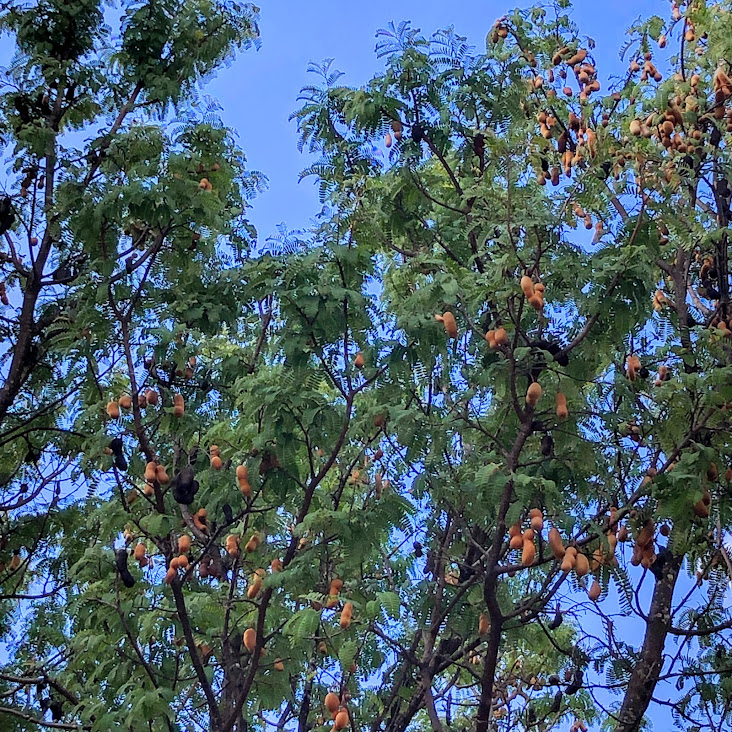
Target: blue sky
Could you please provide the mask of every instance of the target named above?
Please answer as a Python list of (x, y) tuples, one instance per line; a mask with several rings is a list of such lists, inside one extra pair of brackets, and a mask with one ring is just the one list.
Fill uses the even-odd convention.
[[(375, 57), (375, 32), (392, 21), (409, 20), (426, 34), (451, 25), (482, 51), (489, 30), (496, 19), (517, 5), (524, 7), (534, 3), (482, 2), (478, 0), (459, 0), (451, 3), (437, 0), (407, 0), (399, 3), (376, 0), (366, 3), (346, 3), (333, 0), (278, 0), (261, 4), (261, 50), (244, 53), (212, 81), (207, 91), (217, 98), (224, 108), (222, 116), (226, 124), (236, 130), (251, 167), (269, 176), (269, 188), (255, 202), (251, 217), (259, 232), (261, 241), (276, 231), (277, 224), (284, 223), (291, 229), (305, 228), (319, 208), (315, 183), (311, 178), (298, 183), (299, 172), (307, 165), (307, 158), (298, 152), (296, 125), (287, 118), (297, 107), (298, 92), (303, 85), (311, 82), (306, 71), (308, 62), (334, 58), (336, 67), (345, 73), (343, 84), (358, 85), (367, 81), (380, 70), (382, 62)], [(597, 42), (595, 53), (603, 76), (624, 68), (617, 55), (625, 30), (636, 18), (653, 14), (669, 16), (669, 4), (664, 0), (615, 0), (611, 2), (584, 2), (574, 9), (573, 16), (582, 31)]]

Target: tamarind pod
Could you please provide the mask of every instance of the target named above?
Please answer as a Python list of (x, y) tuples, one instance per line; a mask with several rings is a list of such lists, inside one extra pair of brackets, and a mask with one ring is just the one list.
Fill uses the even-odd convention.
[(542, 393), (542, 389), (541, 385), (537, 382), (532, 382), (528, 387), (525, 399), (526, 403), (531, 406), (535, 406), (540, 398)]
[(245, 498), (250, 498), (252, 494), (252, 489), (248, 477), (248, 471), (246, 465), (239, 465), (236, 470), (237, 479), (239, 484), (240, 491)]
[(617, 535), (618, 541), (625, 542), (629, 539), (627, 527), (624, 525), (619, 528)]
[(601, 588), (600, 583), (595, 579), (588, 593), (589, 598), (596, 603), (600, 597), (601, 593)]
[(183, 417), (185, 409), (184, 399), (181, 394), (175, 394), (173, 398), (174, 410), (174, 416), (179, 417)]
[(106, 407), (106, 411), (108, 415), (112, 419), (118, 419), (120, 416), (120, 410), (118, 402), (115, 400), (110, 400)]
[(334, 578), (330, 584), (330, 590), (331, 594), (338, 594), (343, 587), (343, 581), (338, 578)]
[(523, 533), (522, 537), (524, 541), (533, 541), (535, 537), (535, 533), (533, 529), (531, 528), (527, 528)]
[(274, 663), (273, 666), (274, 670), (280, 672), (284, 671), (285, 669), (284, 665), (281, 659), (277, 658)]
[(191, 546), (191, 538), (186, 534), (184, 534), (179, 537), (178, 542), (178, 550), (180, 554), (188, 554), (190, 550)]
[(188, 558), (185, 554), (182, 554), (177, 557), (178, 562), (177, 566), (181, 569), (185, 569), (188, 567), (189, 563)]
[(567, 407), (566, 396), (562, 392), (558, 392), (556, 396), (556, 413), (558, 418), (562, 420), (568, 418), (568, 411)]
[(362, 352), (359, 351), (356, 356), (354, 360), (354, 366), (359, 369), (363, 368), (365, 364), (365, 360)]
[(575, 54), (566, 60), (566, 64), (569, 66), (574, 66), (584, 61), (587, 55), (587, 50), (583, 49), (579, 49)]
[(495, 330), (494, 340), (497, 346), (506, 345), (509, 343), (509, 339), (508, 334), (505, 328), (500, 327)]
[(479, 620), (479, 635), (483, 636), (487, 635), (490, 629), (490, 621), (489, 617), (485, 613), (481, 613)]
[(352, 618), (353, 607), (351, 602), (346, 602), (341, 613), (339, 623), (340, 627), (345, 630), (350, 626)]
[(245, 648), (251, 653), (253, 652), (256, 646), (256, 631), (252, 628), (247, 628), (244, 633), (242, 638)]
[(252, 600), (256, 598), (260, 591), (262, 587), (262, 581), (258, 576), (247, 589), (247, 595), (248, 599)]
[(212, 469), (217, 470), (221, 470), (223, 466), (223, 462), (221, 458), (217, 455), (210, 458), (210, 465)]
[(646, 547), (652, 543), (655, 530), (655, 524), (652, 519), (648, 519), (639, 532), (635, 542), (642, 548)]
[(551, 550), (556, 559), (560, 560), (564, 558), (566, 551), (561, 538), (560, 532), (554, 527), (552, 527), (549, 532), (548, 537), (548, 542)]
[(485, 335), (485, 339), (491, 349), (496, 349), (497, 345), (495, 338), (495, 330), (488, 330)]
[(154, 390), (150, 389), (145, 392), (145, 398), (148, 405), (154, 406), (158, 405), (159, 397), (158, 393)]
[(704, 500), (702, 499), (695, 504), (693, 508), (694, 513), (697, 517), (704, 518), (708, 518), (710, 514), (710, 510), (708, 505), (704, 503)]
[(519, 521), (509, 527), (509, 537), (513, 538), (515, 536), (520, 536), (522, 532), (521, 529), (521, 525)]
[(120, 407), (124, 409), (130, 409), (132, 406), (132, 401), (131, 396), (127, 394), (123, 394), (118, 401)]
[(326, 708), (328, 712), (332, 714), (337, 713), (340, 707), (340, 701), (339, 696), (332, 692), (329, 692), (326, 696), (324, 702)]
[(240, 544), (240, 538), (234, 534), (229, 534), (226, 539), (226, 550), (229, 555), (233, 557), (237, 556), (239, 554)]
[(534, 284), (531, 278), (526, 275), (521, 277), (520, 284), (522, 290), (524, 294), (527, 298), (533, 297), (535, 293), (535, 289)]
[(523, 548), (523, 539), (520, 534), (510, 538), (509, 544), (510, 548), (514, 550), (518, 550)]
[(177, 573), (176, 569), (171, 566), (167, 571), (165, 576), (165, 580), (164, 580), (166, 584), (171, 584), (176, 577), (177, 577)]
[(531, 518), (530, 522), (531, 528), (539, 532), (543, 529), (543, 517), (540, 515)]
[(334, 720), (334, 730), (340, 730), (344, 729), (349, 726), (350, 721), (348, 713), (346, 709), (341, 709), (337, 714)]
[(270, 568), (273, 573), (276, 572), (282, 571), (283, 567), (283, 562), (278, 558), (276, 558), (271, 561)]
[(540, 312), (544, 309), (544, 300), (540, 293), (536, 293), (528, 299), (528, 301), (532, 308)]
[(536, 550), (533, 541), (523, 540), (522, 559), (522, 565), (526, 567), (531, 566), (534, 562), (536, 554)]
[(589, 565), (589, 561), (586, 555), (582, 553), (578, 553), (576, 557), (574, 569), (578, 577), (582, 577), (589, 573), (590, 569)]
[(142, 560), (146, 555), (146, 548), (144, 542), (140, 542), (135, 546), (134, 553), (134, 558), (138, 561)]
[(258, 547), (260, 543), (261, 539), (259, 534), (256, 531), (250, 538), (245, 546), (246, 553), (251, 553), (255, 551)]
[(169, 477), (166, 470), (164, 466), (157, 464), (155, 474), (155, 480), (162, 485), (167, 485), (170, 481)]
[(146, 464), (144, 476), (145, 480), (149, 482), (154, 482), (157, 478), (157, 466), (155, 462), (151, 461)]
[(458, 330), (456, 321), (452, 312), (446, 311), (442, 317), (446, 332), (449, 338), (456, 339), (458, 335)]

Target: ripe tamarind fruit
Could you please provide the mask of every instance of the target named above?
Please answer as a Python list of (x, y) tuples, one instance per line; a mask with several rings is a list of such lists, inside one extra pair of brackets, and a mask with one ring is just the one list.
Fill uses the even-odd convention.
[(245, 551), (248, 553), (253, 553), (259, 547), (261, 540), (260, 533), (256, 532), (252, 534), (252, 535), (245, 546)]
[(536, 531), (541, 531), (543, 528), (543, 515), (541, 510), (537, 508), (533, 508), (529, 513), (530, 523), (532, 528)]
[(248, 471), (246, 465), (239, 465), (236, 469), (236, 475), (241, 493), (245, 498), (250, 498), (252, 494), (252, 489), (248, 477)]
[(331, 692), (326, 695), (324, 701), (325, 707), (329, 713), (333, 714), (337, 713), (340, 707), (340, 699), (335, 693)]
[(521, 277), (520, 284), (522, 290), (524, 294), (527, 298), (533, 297), (535, 293), (535, 289), (534, 284), (531, 278), (526, 275)]
[(212, 469), (217, 470), (221, 470), (223, 466), (223, 462), (220, 456), (215, 455), (210, 458), (210, 465)]
[(275, 671), (282, 672), (285, 670), (284, 664), (280, 658), (276, 658), (274, 662), (273, 667)]
[(592, 601), (597, 602), (599, 599), (602, 591), (600, 583), (595, 579), (588, 592), (588, 596)]
[(350, 721), (348, 713), (346, 709), (342, 708), (337, 714), (334, 720), (334, 730), (342, 730), (348, 727)]
[(159, 399), (159, 394), (154, 390), (150, 389), (145, 392), (146, 403), (152, 406), (157, 406)]
[(447, 334), (450, 339), (456, 339), (458, 336), (458, 330), (456, 320), (452, 312), (447, 311), (442, 314), (442, 321), (445, 328)]
[(119, 403), (115, 400), (110, 400), (106, 407), (106, 411), (108, 415), (111, 419), (118, 419), (120, 416), (120, 412)]
[(584, 553), (578, 552), (576, 556), (575, 564), (574, 568), (576, 573), (578, 577), (582, 577), (589, 573), (590, 569), (588, 557)]
[(562, 541), (560, 533), (556, 527), (552, 527), (549, 532), (548, 537), (548, 542), (551, 550), (556, 559), (561, 560), (564, 558), (566, 551)]
[(175, 394), (173, 398), (174, 410), (174, 417), (183, 417), (185, 409), (184, 399), (181, 394)]
[(242, 638), (245, 648), (251, 653), (255, 651), (256, 645), (256, 638), (257, 640), (256, 631), (252, 628), (247, 628), (244, 633)]
[(359, 351), (356, 356), (354, 360), (354, 366), (359, 369), (363, 368), (365, 364), (365, 360), (362, 352)]
[(481, 613), (479, 621), (479, 635), (484, 636), (488, 634), (490, 630), (490, 621), (489, 617), (485, 613)]
[(557, 392), (556, 399), (556, 413), (558, 418), (562, 420), (568, 418), (568, 412), (566, 399), (566, 395), (561, 392)]
[(282, 571), (283, 567), (283, 562), (278, 558), (276, 558), (271, 561), (270, 568), (273, 573), (276, 572)]
[(191, 538), (186, 534), (184, 534), (179, 537), (178, 542), (178, 553), (187, 555), (189, 553), (191, 546)]
[(530, 566), (534, 563), (536, 555), (536, 551), (535, 546), (533, 540), (529, 540), (523, 539), (522, 560), (522, 565), (526, 567)]
[(351, 623), (353, 610), (353, 606), (351, 602), (346, 602), (344, 606), (340, 616), (339, 623), (340, 627), (345, 630), (348, 629)]
[(167, 571), (164, 580), (166, 584), (171, 584), (177, 576), (177, 570), (171, 566)]
[(118, 399), (119, 406), (123, 409), (130, 409), (132, 406), (132, 400), (129, 394), (124, 394)]
[(250, 585), (247, 590), (247, 595), (248, 599), (252, 600), (256, 598), (260, 591), (262, 587), (262, 580), (258, 575)]
[(169, 477), (164, 466), (160, 465), (157, 465), (155, 471), (155, 479), (159, 484), (163, 485), (167, 485), (170, 481)]
[(240, 547), (240, 537), (234, 534), (229, 534), (226, 539), (226, 550), (229, 555), (235, 557), (239, 555)]
[(135, 546), (134, 553), (134, 558), (139, 562), (145, 558), (146, 554), (146, 548), (144, 542), (140, 542)]
[(145, 480), (150, 483), (154, 482), (157, 478), (157, 464), (153, 461), (149, 461), (146, 465), (144, 476)]
[(529, 386), (527, 390), (525, 399), (526, 403), (532, 407), (536, 405), (542, 393), (542, 388), (538, 382), (532, 382)]

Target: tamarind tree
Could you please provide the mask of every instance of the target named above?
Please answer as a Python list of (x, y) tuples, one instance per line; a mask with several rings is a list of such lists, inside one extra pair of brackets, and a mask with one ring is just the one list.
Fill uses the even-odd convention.
[[(661, 718), (684, 730), (723, 730), (732, 723), (732, 618), (729, 607), (732, 452), (728, 403), (732, 403), (732, 318), (728, 256), (730, 137), (732, 133), (731, 4), (691, 2), (631, 27), (622, 55), (628, 72), (614, 79), (595, 64), (593, 43), (572, 22), (566, 0), (511, 13), (489, 28), (484, 52), (447, 28), (427, 37), (404, 22), (378, 34), (377, 53), (385, 68), (362, 88), (345, 87), (330, 63), (312, 67), (319, 81), (303, 90), (296, 118), (326, 209), (309, 235), (266, 251), (248, 246), (252, 234), (241, 217), (252, 179), (227, 129), (190, 117), (193, 83), (256, 33), (254, 9), (202, 2), (135, 3), (123, 17), (121, 43), (109, 68), (93, 62), (111, 43), (100, 25), (87, 71), (138, 93), (89, 151), (70, 150), (42, 124), (12, 132), (22, 155), (41, 139), (59, 144), (45, 174), (46, 238), (79, 261), (68, 291), (76, 310), (50, 354), (66, 388), (63, 443), (47, 429), (38, 462), (44, 469), (61, 443), (69, 465), (55, 480), (92, 489), (56, 507), (43, 543), (22, 565), (29, 589), (50, 569), (57, 590), (20, 605), (10, 657), (1, 670), (0, 719), (19, 728), (166, 730), (367, 730), (371, 732), (599, 729), (634, 732)], [(129, 97), (99, 83), (71, 117), (82, 128)], [(30, 53), (21, 31), (48, 16), (16, 10), (7, 17), (22, 52)], [(26, 74), (44, 69), (48, 32), (38, 35)], [(55, 388), (44, 371), (21, 390)], [(16, 211), (24, 223), (35, 210), (20, 193)], [(163, 123), (170, 103), (184, 119), (175, 127)], [(7, 246), (17, 246), (19, 224), (12, 222)]]

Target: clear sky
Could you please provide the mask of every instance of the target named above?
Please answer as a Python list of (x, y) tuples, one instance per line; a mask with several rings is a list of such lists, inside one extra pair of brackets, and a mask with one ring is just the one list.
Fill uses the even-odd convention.
[[(307, 165), (307, 158), (298, 152), (296, 125), (287, 118), (297, 107), (298, 91), (309, 81), (306, 71), (308, 62), (334, 58), (336, 67), (346, 73), (342, 83), (357, 85), (367, 81), (380, 70), (382, 62), (375, 57), (375, 32), (392, 21), (409, 20), (426, 34), (451, 25), (473, 45), (483, 51), (487, 34), (496, 19), (517, 5), (530, 6), (531, 2), (464, 0), (449, 2), (442, 0), (403, 0), (399, 3), (376, 0), (366, 3), (349, 3), (333, 0), (265, 0), (261, 4), (262, 48), (243, 54), (210, 84), (209, 91), (225, 107), (222, 115), (225, 123), (238, 131), (240, 144), (248, 157), (250, 167), (268, 175), (269, 189), (256, 200), (251, 218), (259, 231), (261, 241), (274, 232), (278, 223), (285, 223), (290, 229), (305, 228), (318, 209), (317, 189), (312, 178), (298, 184), (299, 172)], [(618, 52), (626, 28), (638, 17), (656, 14), (666, 17), (670, 14), (667, 0), (590, 0), (576, 5), (572, 15), (582, 31), (596, 41), (595, 57), (603, 64), (599, 71), (603, 75), (621, 70)]]

